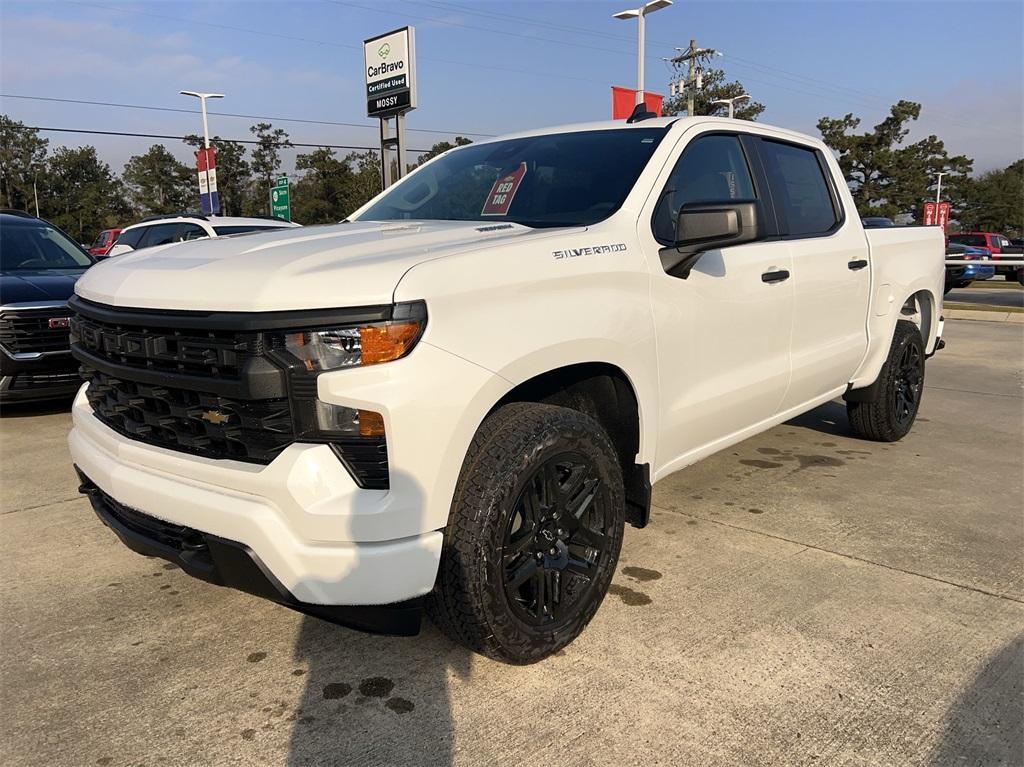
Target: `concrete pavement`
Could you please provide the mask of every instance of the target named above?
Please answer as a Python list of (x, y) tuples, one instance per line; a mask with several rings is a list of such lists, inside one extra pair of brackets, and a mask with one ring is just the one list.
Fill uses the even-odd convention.
[(61, 411), (16, 410), (0, 420), (0, 763), (23, 765), (686, 765), (1019, 765), (1024, 763), (1024, 648), (1024, 326), (953, 321), (947, 323), (948, 347), (929, 363), (922, 414), (912, 434), (894, 446), (863, 442), (850, 436), (842, 407), (832, 403), (676, 474), (656, 486), (653, 522), (645, 531), (629, 529), (612, 592), (582, 637), (558, 656), (533, 667), (514, 668), (483, 659), (450, 644), (431, 628), (412, 640), (360, 635), (200, 581), (125, 550), (78, 496), (64, 443), (69, 418)]

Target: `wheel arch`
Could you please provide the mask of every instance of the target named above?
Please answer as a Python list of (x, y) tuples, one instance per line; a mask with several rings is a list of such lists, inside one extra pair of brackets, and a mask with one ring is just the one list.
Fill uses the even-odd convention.
[(938, 339), (940, 302), (931, 288), (916, 286), (907, 290), (902, 301), (897, 304), (894, 300), (891, 305), (900, 307), (899, 311), (891, 311), (872, 317), (869, 323), (869, 349), (858, 371), (851, 380), (845, 399), (849, 401), (862, 401), (872, 396), (872, 385), (877, 381), (895, 335), (898, 321), (905, 320), (913, 322), (920, 330), (927, 354), (932, 354)]
[(494, 404), (487, 415), (507, 404), (515, 402), (538, 402), (570, 408), (594, 418), (605, 430), (618, 454), (625, 484), (627, 505), (627, 521), (637, 527), (644, 527), (649, 520), (651, 488), (649, 463), (642, 460), (643, 417), (640, 397), (632, 380), (621, 367), (607, 362), (579, 362), (540, 372), (515, 385)]

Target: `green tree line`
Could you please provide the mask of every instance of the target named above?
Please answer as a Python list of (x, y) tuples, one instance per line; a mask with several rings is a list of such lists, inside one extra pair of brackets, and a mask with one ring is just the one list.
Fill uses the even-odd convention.
[[(153, 144), (146, 152), (130, 157), (119, 176), (99, 158), (93, 146), (49, 148), (49, 139), (5, 115), (0, 115), (0, 206), (35, 212), (37, 199), (40, 214), (82, 242), (90, 242), (102, 229), (128, 225), (145, 216), (198, 210), (198, 187), (195, 166), (180, 162), (164, 144)], [(339, 155), (331, 148), (323, 147), (296, 156), (297, 179), (291, 184), (292, 218), (302, 224), (327, 223), (341, 221), (382, 190), (379, 153), (370, 150)], [(256, 143), (250, 146), (215, 136), (210, 141), (217, 149), (217, 176), (223, 216), (269, 215), (269, 189), (282, 167), (281, 151), (292, 146), (287, 132), (262, 121), (250, 128)], [(416, 160), (418, 164), (456, 145), (470, 142), (458, 136), (454, 144), (442, 141)], [(195, 151), (203, 145), (201, 137), (189, 134), (183, 142)]]

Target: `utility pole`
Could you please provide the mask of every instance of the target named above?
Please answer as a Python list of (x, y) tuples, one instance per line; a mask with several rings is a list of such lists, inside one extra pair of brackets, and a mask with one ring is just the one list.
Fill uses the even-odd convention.
[(685, 62), (688, 66), (685, 83), (687, 98), (687, 116), (693, 116), (695, 107), (695, 95), (703, 86), (702, 73), (697, 67), (699, 60), (713, 56), (722, 56), (721, 52), (711, 48), (697, 48), (696, 40), (691, 39), (687, 49), (671, 60), (674, 65), (678, 66)]
[(625, 20), (636, 18), (638, 23), (638, 50), (636, 104), (644, 104), (644, 70), (645, 48), (645, 15), (672, 5), (672, 0), (652, 0), (638, 8), (623, 11), (613, 14), (613, 18)]
[(948, 172), (938, 172), (934, 175), (937, 175), (936, 203), (939, 203), (941, 198), (942, 178), (944, 175), (948, 175)]
[(745, 100), (751, 98), (746, 94), (742, 94), (734, 97), (719, 99), (713, 101), (712, 104), (727, 104), (728, 108), (728, 116), (731, 120), (734, 116), (734, 106), (736, 101)]

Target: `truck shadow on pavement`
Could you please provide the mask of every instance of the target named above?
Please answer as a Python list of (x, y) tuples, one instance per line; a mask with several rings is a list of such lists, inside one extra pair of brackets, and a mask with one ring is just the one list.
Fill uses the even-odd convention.
[(965, 690), (945, 716), (943, 739), (932, 753), (928, 763), (933, 767), (945, 767), (949, 765), (1024, 765), (1024, 650), (1024, 633), (1007, 644), (987, 662), (972, 684)]
[[(304, 617), (294, 646), (295, 675), (305, 677), (305, 687), (296, 709), (287, 762), (292, 767), (371, 765), (431, 767), (452, 764), (454, 727), (450, 691), (451, 682), (470, 675), (471, 651), (446, 639), (424, 616), (421, 633), (414, 637), (383, 637), (356, 632), (310, 617)], [(400, 488), (410, 508), (426, 509), (426, 495), (417, 480), (395, 468), (391, 473), (391, 489)], [(354, 513), (349, 520), (354, 540), (373, 540), (366, 514)], [(425, 562), (408, 561), (409, 572), (419, 572), (424, 564), (436, 565), (436, 556), (424, 548), (409, 556), (425, 558)], [(419, 527), (430, 529), (426, 521)]]
[(829, 436), (853, 436), (848, 420), (845, 404), (831, 401), (786, 422), (786, 425), (803, 427)]
[(380, 637), (353, 632), (308, 616), (302, 622), (295, 647), (296, 675), (303, 671), (307, 684), (298, 705), (286, 764), (296, 767), (327, 765), (450, 765), (454, 754), (454, 721), (449, 688), (451, 680), (469, 677), (471, 662), (470, 651), (447, 640), (426, 620), (420, 636), (407, 638)]

